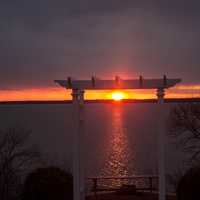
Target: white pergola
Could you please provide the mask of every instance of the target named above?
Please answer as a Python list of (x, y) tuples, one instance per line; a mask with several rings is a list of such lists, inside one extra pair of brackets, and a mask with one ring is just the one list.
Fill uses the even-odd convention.
[[(73, 141), (73, 176), (74, 200), (84, 200), (85, 198), (84, 174), (83, 155), (84, 150), (81, 144), (81, 136), (84, 129), (84, 119), (83, 115), (84, 99), (84, 94), (85, 90), (105, 90), (142, 89), (156, 89), (157, 101), (161, 111), (164, 102), (165, 90), (176, 85), (181, 82), (181, 79), (169, 79), (164, 75), (162, 79), (145, 79), (141, 76), (137, 79), (128, 79), (124, 80), (117, 76), (112, 80), (103, 80), (92, 77), (91, 80), (73, 80), (70, 76), (65, 80), (55, 80), (59, 85), (67, 89), (72, 89), (72, 96), (75, 114), (75, 119), (74, 123), (76, 124), (75, 129)], [(164, 118), (160, 118), (158, 124), (158, 140), (159, 148), (158, 146), (159, 172), (159, 200), (165, 200), (166, 195), (165, 180), (165, 147), (164, 143), (165, 141)]]

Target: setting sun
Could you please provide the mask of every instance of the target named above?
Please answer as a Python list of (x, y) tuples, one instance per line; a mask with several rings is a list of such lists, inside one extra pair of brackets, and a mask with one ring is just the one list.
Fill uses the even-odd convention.
[(112, 95), (112, 99), (116, 101), (120, 101), (120, 100), (124, 99), (125, 95), (121, 92), (115, 91), (117, 92), (113, 92)]

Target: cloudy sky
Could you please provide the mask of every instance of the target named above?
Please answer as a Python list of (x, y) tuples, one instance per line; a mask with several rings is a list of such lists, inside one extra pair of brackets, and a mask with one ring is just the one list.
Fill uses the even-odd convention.
[(138, 1), (128, 0), (19, 0), (15, 1), (11, 0), (0, 0), (0, 89), (4, 90), (36, 88), (54, 86), (53, 80), (66, 78), (68, 75), (79, 78), (88, 78), (92, 75), (109, 78), (117, 74), (125, 78), (137, 77), (142, 74), (146, 77), (161, 77), (164, 73), (171, 77), (182, 77), (185, 83), (199, 83), (200, 67), (200, 1), (196, 0), (178, 0), (160, 1), (156, 0), (152, 1), (142, 0)]

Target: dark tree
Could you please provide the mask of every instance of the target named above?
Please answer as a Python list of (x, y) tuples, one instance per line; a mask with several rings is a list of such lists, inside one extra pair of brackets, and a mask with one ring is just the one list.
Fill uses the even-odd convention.
[(26, 179), (24, 184), (24, 188), (22, 196), (22, 200), (72, 200), (73, 198), (73, 178), (71, 174), (64, 171), (56, 167), (49, 167), (47, 168), (40, 168), (34, 171), (28, 175)]
[(185, 103), (187, 104), (182, 104), (174, 107), (171, 112), (170, 117), (170, 131), (171, 135), (175, 138), (178, 143), (178, 144), (182, 149), (183, 150), (191, 155), (191, 160), (189, 161), (199, 161), (200, 157), (200, 105), (195, 103)]
[(177, 200), (199, 200), (200, 198), (200, 169), (199, 167), (195, 167), (186, 172), (186, 173), (180, 180), (178, 184), (177, 191)]
[(10, 129), (6, 131), (0, 131), (0, 199), (3, 200), (7, 200), (15, 198), (19, 189), (22, 180), (21, 179), (22, 175), (36, 163), (38, 162), (40, 155), (38, 151), (33, 147), (30, 144), (28, 140), (29, 140), (29, 136), (30, 132), (23, 129)]

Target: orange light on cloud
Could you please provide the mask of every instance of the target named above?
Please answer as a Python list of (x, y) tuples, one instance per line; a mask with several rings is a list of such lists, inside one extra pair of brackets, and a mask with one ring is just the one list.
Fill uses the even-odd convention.
[[(0, 90), (0, 101), (37, 101), (35, 100), (45, 101), (50, 100), (48, 101), (59, 100), (70, 100), (71, 98), (71, 92), (70, 90), (66, 90), (60, 87), (50, 87), (48, 88), (42, 88), (14, 90)], [(116, 94), (114, 93), (117, 91), (110, 90), (103, 90), (99, 91), (95, 90), (85, 91), (85, 99), (90, 100), (118, 99), (121, 95), (120, 99), (155, 99), (156, 97), (156, 91), (154, 90), (128, 90), (118, 91), (120, 93)], [(200, 85), (181, 85), (174, 88), (167, 90), (166, 94), (166, 98), (200, 98)]]
[(70, 94), (71, 92), (58, 87), (59, 88), (49, 88), (31, 89), (12, 90), (4, 90), (0, 91), (0, 101), (25, 101), (44, 100), (66, 100), (70, 99)]

